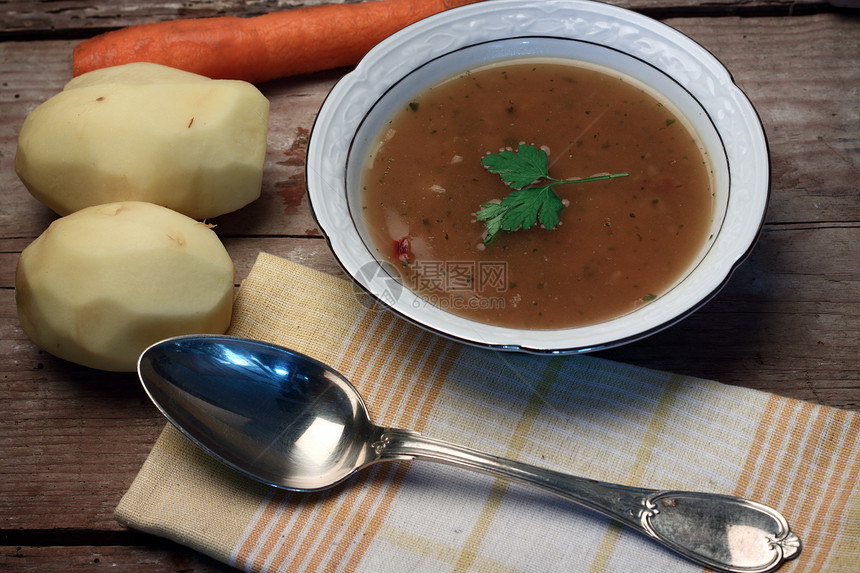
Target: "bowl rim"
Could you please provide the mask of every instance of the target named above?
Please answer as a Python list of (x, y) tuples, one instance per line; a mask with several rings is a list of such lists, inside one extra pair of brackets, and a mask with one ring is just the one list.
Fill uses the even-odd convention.
[[(587, 0), (496, 0), (455, 8), (418, 21), (378, 43), (355, 68), (336, 83), (323, 102), (310, 132), (305, 176), (312, 213), (338, 263), (360, 289), (385, 308), (422, 327), (450, 339), (487, 348), (545, 354), (589, 352), (614, 347), (648, 337), (680, 321), (702, 307), (721, 290), (754, 247), (763, 226), (770, 195), (770, 166), (768, 146), (760, 117), (723, 64), (697, 42), (665, 24), (626, 9)], [(707, 260), (717, 243), (728, 253), (720, 253), (717, 268), (704, 283), (704, 290), (665, 310), (654, 302), (641, 308), (657, 307), (641, 327), (634, 326), (642, 308), (601, 323), (557, 330), (523, 330), (477, 323), (440, 309), (421, 309), (420, 296), (402, 287), (405, 294), (390, 301), (388, 289), (393, 277), (361, 276), (361, 267), (380, 264), (353, 226), (346, 193), (347, 161), (358, 130), (378, 100), (413, 71), (433, 61), (478, 44), (527, 37), (544, 37), (594, 43), (640, 60), (678, 83), (700, 105), (713, 123), (726, 153), (730, 188), (725, 219), (733, 215), (752, 219), (728, 245), (723, 232), (719, 233), (698, 265)], [(753, 188), (739, 198), (734, 190), (735, 171), (740, 163), (746, 179), (752, 179)], [(409, 63), (387, 76), (373, 71), (382, 64), (390, 63), (394, 56)], [(731, 129), (744, 136), (740, 142), (726, 137), (727, 125), (722, 125), (726, 105), (732, 118)], [(356, 255), (349, 243), (359, 241), (367, 253)], [(344, 122), (344, 109), (354, 107), (357, 115)], [(703, 103), (695, 91), (705, 91), (712, 104)], [(409, 44), (418, 45), (421, 53), (408, 52)], [(622, 325), (621, 335), (605, 327)], [(550, 24), (556, 28), (553, 34), (542, 33)], [(460, 26), (453, 41), (449, 33)], [(705, 81), (694, 76), (704, 71)], [(342, 217), (345, 206), (349, 221)], [(664, 299), (676, 286), (657, 300)], [(559, 36), (558, 21), (563, 29)], [(631, 38), (638, 42), (630, 47)]]

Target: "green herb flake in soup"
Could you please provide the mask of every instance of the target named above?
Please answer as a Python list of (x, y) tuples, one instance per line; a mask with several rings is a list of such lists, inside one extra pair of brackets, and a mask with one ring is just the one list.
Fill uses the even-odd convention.
[[(605, 69), (558, 60), (510, 60), (457, 75), (415, 97), (383, 129), (366, 163), (362, 184), (362, 211), (380, 257), (398, 267), (405, 283), (429, 303), (485, 323), (529, 329), (567, 328), (612, 319), (651, 301), (670, 288), (690, 267), (706, 242), (713, 213), (710, 164), (686, 121), (636, 82)], [(510, 182), (488, 158), (518, 156), (546, 156), (547, 176), (531, 182)], [(501, 218), (504, 202), (520, 209), (504, 224)]]

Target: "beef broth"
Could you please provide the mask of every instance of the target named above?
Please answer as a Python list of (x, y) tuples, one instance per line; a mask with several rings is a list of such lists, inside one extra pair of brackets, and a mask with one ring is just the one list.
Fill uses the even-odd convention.
[[(457, 75), (420, 94), (390, 118), (367, 159), (362, 182), (362, 211), (380, 257), (399, 268), (403, 281), (426, 302), (482, 322), (515, 328), (554, 329), (586, 325), (623, 315), (663, 294), (685, 274), (707, 241), (714, 210), (709, 162), (687, 122), (637, 82), (608, 70), (553, 60), (512, 60)], [(565, 205), (560, 214), (561, 225), (550, 231), (539, 227), (502, 233), (484, 245), (485, 225), (474, 218), (482, 204), (505, 197), (512, 190), (480, 163), (485, 154), (516, 148), (521, 143), (533, 144), (549, 153), (549, 174), (558, 179), (582, 178), (601, 173), (627, 172), (629, 176), (603, 181), (563, 185), (553, 188)]]

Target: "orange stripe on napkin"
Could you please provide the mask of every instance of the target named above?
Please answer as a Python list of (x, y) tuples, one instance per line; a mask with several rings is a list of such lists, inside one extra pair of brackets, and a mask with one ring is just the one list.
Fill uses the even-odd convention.
[[(388, 405), (388, 410), (401, 411), (400, 415), (394, 416), (394, 425), (416, 429), (429, 415), (429, 410), (435, 402), (444, 379), (453, 361), (449, 358), (444, 360), (442, 355), (446, 345), (437, 338), (428, 338), (427, 334), (402, 324), (398, 324), (400, 331), (398, 335), (399, 342), (406, 347), (421, 347), (428, 353), (418, 374), (418, 379), (429, 381), (424, 387), (430, 389), (430, 397), (397, 391), (400, 376), (387, 369), (381, 386), (385, 392), (395, 397)], [(357, 514), (371, 518), (365, 528), (366, 534), (362, 536), (356, 548), (350, 557), (347, 570), (353, 569), (361, 559), (383, 522), (390, 506), (400, 486), (409, 464), (394, 466), (394, 474), (388, 487), (382, 490), (377, 485), (381, 480), (375, 480), (369, 484), (375, 495), (366, 497)], [(319, 549), (310, 563), (308, 570), (318, 570), (322, 562), (322, 550), (342, 533), (338, 528), (331, 527), (323, 539)], [(433, 371), (440, 363), (445, 367), (433, 377)], [(379, 507), (373, 512), (372, 505), (379, 500)], [(354, 519), (353, 523), (366, 521), (363, 519)]]
[(780, 507), (786, 501), (781, 498), (791, 491), (789, 483), (798, 482), (800, 477), (796, 472), (796, 460), (803, 457), (805, 440), (805, 436), (809, 431), (813, 408), (813, 404), (805, 402), (800, 404), (800, 409), (793, 408), (788, 412), (788, 402), (783, 414), (788, 427), (774, 435), (774, 439), (783, 438), (781, 443), (774, 442), (772, 446), (773, 453), (776, 457), (773, 463), (769, 463), (767, 469), (767, 475), (774, 476), (767, 481), (761, 479), (753, 492), (754, 499), (764, 501)]
[[(806, 441), (802, 443), (789, 443), (787, 451), (779, 470), (781, 474), (793, 477), (792, 483), (802, 484), (808, 479), (812, 480), (813, 487), (821, 483), (824, 476), (830, 469), (832, 464), (832, 459), (822, 459), (818, 460), (821, 465), (815, 465), (816, 461), (817, 445), (816, 441)], [(799, 418), (794, 430), (793, 434), (802, 434), (811, 430), (811, 435), (823, 435), (826, 430), (827, 420), (824, 412), (820, 411), (814, 418), (810, 419), (813, 406), (810, 402), (801, 407), (803, 415)], [(794, 513), (796, 507), (800, 506), (800, 513), (806, 515), (811, 512), (814, 499), (810, 496), (804, 496), (798, 490), (796, 495), (787, 495), (780, 507), (787, 514)], [(797, 460), (796, 469), (792, 468)], [(813, 474), (810, 478), (810, 473), (813, 469)], [(787, 491), (797, 491), (789, 488)], [(792, 451), (797, 452), (793, 456)]]
[[(265, 528), (264, 524), (269, 522), (278, 504), (273, 504), (270, 500), (265, 503), (265, 506), (260, 516), (256, 521), (243, 545), (239, 550), (234, 563), (236, 567), (245, 568), (248, 562), (250, 554), (250, 548), (256, 546)], [(283, 499), (287, 494), (284, 492), (274, 491), (272, 497), (279, 497)]]
[(797, 561), (793, 563), (795, 573), (825, 571), (826, 557), (832, 548), (838, 532), (828, 528), (827, 524), (839, 523), (846, 508), (853, 484), (860, 478), (860, 467), (856, 459), (844, 460), (837, 459), (834, 445), (841, 443), (844, 451), (855, 452), (860, 431), (860, 418), (849, 416), (847, 411), (821, 408), (807, 402), (789, 401), (776, 396), (770, 396), (734, 494), (780, 508), (793, 529), (802, 539), (803, 549)]
[[(293, 571), (298, 570), (311, 571), (318, 570), (333, 533), (340, 533), (343, 526), (352, 524), (360, 528), (380, 498), (391, 497), (396, 493), (398, 484), (391, 481), (397, 468), (393, 466), (384, 467), (380, 466), (360, 476), (343, 491), (330, 494), (321, 502), (312, 500), (302, 508), (302, 513), (308, 515), (304, 523), (310, 522), (308, 533), (304, 535), (297, 548), (294, 540), (288, 544), (283, 544), (279, 550), (269, 561), (269, 567), (274, 570)], [(281, 535), (284, 530), (272, 531), (272, 536)], [(293, 526), (291, 531), (301, 531), (305, 528)], [(295, 494), (296, 499), (303, 497), (307, 494)], [(284, 514), (288, 514), (292, 509), (288, 507)]]
[[(738, 483), (734, 491), (734, 495), (744, 497), (750, 497), (749, 489), (762, 471), (766, 471), (767, 466), (771, 467), (775, 462), (775, 453), (771, 447), (770, 440), (771, 435), (781, 435), (788, 425), (785, 417), (780, 415), (778, 411), (780, 406), (789, 407), (777, 396), (771, 395), (767, 402), (749, 452), (738, 480)], [(764, 458), (763, 464), (760, 459)]]
[[(266, 542), (265, 551), (258, 554), (254, 564), (256, 569), (262, 570), (264, 564), (276, 570), (285, 562), (289, 554), (301, 538), (297, 535), (290, 535), (291, 532), (310, 531), (301, 543), (297, 558), (304, 558), (304, 553), (301, 549), (309, 538), (313, 538), (324, 522), (330, 518), (333, 509), (329, 493), (318, 494), (292, 495), (274, 527), (270, 532)], [(288, 527), (289, 522), (295, 518), (295, 522), (292, 526)], [(273, 556), (272, 549), (277, 549)], [(283, 538), (283, 542), (278, 543)]]
[[(827, 558), (839, 533), (836, 528), (843, 518), (853, 486), (860, 477), (860, 466), (857, 462), (857, 446), (860, 429), (860, 418), (854, 416), (847, 425), (848, 412), (839, 410), (821, 411), (823, 429), (818, 442), (810, 444), (810, 449), (819, 446), (817, 463), (833, 467), (832, 473), (816, 469), (808, 488), (802, 491), (801, 509), (787, 512), (789, 521), (806, 531), (802, 536), (805, 551), (815, 552), (805, 557), (802, 552), (796, 571), (827, 571)], [(845, 451), (853, 452), (851, 459), (838, 459), (834, 447), (841, 436), (844, 441)], [(826, 462), (819, 459), (826, 456), (830, 459)]]
[(263, 510), (255, 522), (245, 542), (240, 549), (235, 560), (235, 566), (239, 568), (246, 568), (249, 562), (251, 555), (251, 551), (260, 543), (267, 526), (274, 518), (279, 507), (284, 503), (286, 498), (291, 493), (284, 491), (274, 491), (265, 503)]
[[(422, 333), (420, 344), (429, 348), (430, 354), (419, 373), (419, 379), (426, 381), (424, 387), (428, 390), (420, 399), (414, 394), (408, 394), (406, 407), (402, 415), (395, 420), (394, 425), (422, 431), (437, 400), (443, 384), (459, 352), (460, 347), (440, 338)], [(401, 464), (397, 468), (397, 473), (380, 509), (374, 513), (366, 533), (361, 538), (347, 565), (346, 571), (353, 570), (362, 559), (370, 543), (375, 537), (384, 521), (385, 517), (409, 465)], [(392, 392), (399, 381), (392, 380)]]
[[(380, 527), (399, 488), (408, 465), (399, 464), (392, 466), (377, 466), (360, 476), (346, 489), (332, 493), (276, 495), (269, 501), (238, 552), (236, 566), (241, 568), (294, 570), (299, 567), (307, 571), (323, 570), (332, 557), (348, 560), (348, 571), (359, 563)], [(421, 431), (460, 348), (446, 340), (429, 334), (387, 314), (368, 311), (361, 315), (340, 361), (333, 365), (355, 384), (366, 400), (376, 423)], [(413, 392), (403, 392), (401, 382), (403, 367), (413, 375), (415, 364), (422, 364), (416, 375), (425, 382)], [(338, 547), (337, 543), (350, 526), (366, 531), (357, 544)], [(380, 364), (380, 354), (372, 350), (379, 347), (400, 349), (394, 358), (389, 356)], [(299, 533), (291, 537), (282, 537), (290, 531)], [(377, 419), (373, 410), (380, 405)]]
[(385, 519), (391, 504), (395, 497), (405, 475), (409, 463), (396, 465), (391, 467), (395, 472), (391, 487), (387, 489), (378, 510), (374, 512), (366, 530), (366, 534), (361, 536), (359, 540), (358, 545), (351, 555), (345, 570), (350, 571), (354, 570), (363, 557)]

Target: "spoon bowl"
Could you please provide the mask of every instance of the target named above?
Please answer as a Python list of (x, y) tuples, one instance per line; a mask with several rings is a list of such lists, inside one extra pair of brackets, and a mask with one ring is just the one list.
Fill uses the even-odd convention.
[(726, 495), (695, 492), (654, 490), (601, 482), (494, 456), (424, 436), (413, 431), (381, 427), (373, 424), (359, 392), (340, 374), (320, 362), (296, 352), (267, 343), (227, 336), (200, 335), (172, 338), (153, 345), (141, 355), (137, 369), (146, 392), (171, 423), (205, 451), (241, 473), (272, 486), (301, 491), (316, 491), (337, 485), (368, 465), (389, 460), (422, 459), (450, 464), (529, 484), (601, 513), (657, 541), (693, 561), (719, 571), (755, 573), (774, 571), (786, 560), (799, 555), (801, 543), (780, 513), (760, 503)]
[(276, 487), (305, 491), (325, 489), (344, 480), (375, 458), (370, 446), (380, 431), (371, 423), (364, 401), (348, 380), (323, 364), (305, 355), (252, 340), (217, 337), (184, 337), (166, 340), (143, 354), (139, 361), (139, 375), (149, 396), (171, 423), (179, 428), (199, 446), (239, 472)]

